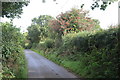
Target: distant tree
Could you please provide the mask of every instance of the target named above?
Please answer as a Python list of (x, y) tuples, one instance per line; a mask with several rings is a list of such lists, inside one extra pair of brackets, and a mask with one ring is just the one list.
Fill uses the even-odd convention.
[(64, 13), (62, 13), (56, 17), (56, 19), (50, 21), (49, 24), (49, 25), (52, 35), (54, 35), (54, 37), (52, 36), (55, 40), (55, 43), (56, 47), (60, 47), (60, 46), (62, 43), (62, 35), (64, 35), (68, 33), (76, 33), (80, 31), (87, 31), (98, 30), (100, 29), (99, 22), (98, 20), (95, 20), (87, 17), (86, 14), (89, 12), (85, 11), (81, 10), (83, 9), (77, 9), (73, 8), (73, 9)]
[(32, 24), (37, 25), (41, 26), (39, 27), (44, 27), (48, 26), (48, 22), (52, 19), (53, 19), (53, 17), (48, 15), (41, 15), (37, 18), (33, 18), (32, 20)]
[(48, 34), (48, 32), (47, 28), (48, 30), (48, 24), (49, 20), (53, 19), (53, 17), (46, 15), (41, 15), (37, 18), (33, 18), (32, 21), (31, 27), (30, 25), (28, 28), (28, 39), (29, 39), (31, 43), (40, 43), (38, 42), (48, 36), (47, 32)]
[(64, 13), (61, 13), (61, 14), (57, 16), (56, 20), (52, 20), (50, 23), (50, 27), (56, 32), (62, 35), (63, 33), (66, 34), (64, 33), (76, 32), (83, 31), (87, 30), (88, 31), (100, 29), (99, 22), (98, 20), (92, 19), (86, 16), (88, 13), (88, 11), (84, 11), (81, 9), (76, 9), (74, 8), (70, 11), (68, 11)]
[(30, 42), (27, 37), (28, 37), (28, 32), (24, 32), (23, 34), (24, 38), (23, 45), (22, 43), (23, 48), (29, 48), (29, 42)]
[(38, 43), (40, 39), (40, 30), (38, 25), (36, 26), (37, 25), (32, 25), (28, 27), (28, 39), (29, 39), (31, 43)]
[(23, 12), (22, 13), (23, 9), (21, 8), (28, 5), (28, 2), (2, 2), (2, 17), (13, 18), (17, 17), (20, 18), (20, 16)]

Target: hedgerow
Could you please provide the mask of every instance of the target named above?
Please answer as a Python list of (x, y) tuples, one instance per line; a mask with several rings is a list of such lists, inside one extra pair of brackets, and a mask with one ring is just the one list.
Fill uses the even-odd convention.
[[(120, 36), (120, 28), (116, 27), (117, 28), (112, 28), (105, 30), (101, 29), (98, 20), (92, 19), (90, 18), (86, 15), (88, 12), (78, 9), (72, 9), (72, 10), (62, 13), (55, 18), (57, 19), (52, 19), (46, 27), (50, 27), (47, 29), (49, 35), (41, 41), (41, 39), (37, 44), (35, 48), (34, 45), (31, 45), (32, 47), (40, 52), (43, 51), (45, 55), (44, 56), (53, 61), (71, 70), (80, 76), (86, 78), (117, 78), (119, 77), (118, 72), (118, 67), (120, 59), (118, 56), (119, 56), (119, 48), (118, 48)], [(34, 33), (29, 30), (28, 32)], [(37, 39), (32, 38), (35, 40)]]
[(8, 22), (4, 23), (0, 23), (0, 25), (2, 28), (2, 78), (23, 78), (27, 77), (27, 69), (26, 64), (25, 57), (22, 46), (21, 46), (24, 39), (23, 38), (22, 34), (21, 34), (19, 29), (12, 25), (12, 23), (7, 23)]
[[(51, 53), (49, 54), (45, 54), (44, 56), (65, 67), (71, 70), (80, 76), (84, 78), (119, 78), (119, 74), (118, 74), (119, 69), (118, 65), (120, 65), (119, 61), (120, 61), (119, 55), (119, 51), (118, 46), (119, 41), (118, 39), (120, 35), (119, 34), (119, 28), (113, 28), (115, 29), (110, 28), (112, 29), (98, 31), (96, 32), (89, 32), (85, 31), (77, 33), (72, 34), (72, 33), (66, 35), (62, 37), (63, 41), (62, 46), (58, 48), (55, 48), (55, 47), (51, 49), (45, 48), (47, 49), (41, 49), (45, 52), (43, 53)], [(35, 48), (38, 50), (40, 50), (40, 48)], [(43, 44), (45, 44), (44, 42)], [(42, 47), (41, 45), (40, 47)]]

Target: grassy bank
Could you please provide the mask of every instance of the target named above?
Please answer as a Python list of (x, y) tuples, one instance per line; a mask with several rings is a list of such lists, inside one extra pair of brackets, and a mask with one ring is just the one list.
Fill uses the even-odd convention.
[(21, 60), (20, 58), (18, 62), (21, 63), (19, 65), (19, 69), (17, 70), (19, 70), (16, 74), (16, 78), (28, 78), (28, 65), (26, 64), (28, 64), (26, 59), (25, 56), (24, 52), (23, 51), (25, 49), (23, 49), (21, 55)]

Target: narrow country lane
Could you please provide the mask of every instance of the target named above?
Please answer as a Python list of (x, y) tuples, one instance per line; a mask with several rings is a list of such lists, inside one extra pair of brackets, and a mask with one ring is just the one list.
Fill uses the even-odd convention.
[(28, 49), (24, 50), (26, 58), (28, 62), (28, 78), (78, 78), (76, 76), (66, 70), (62, 67), (52, 62), (40, 55), (36, 53), (35, 52)]

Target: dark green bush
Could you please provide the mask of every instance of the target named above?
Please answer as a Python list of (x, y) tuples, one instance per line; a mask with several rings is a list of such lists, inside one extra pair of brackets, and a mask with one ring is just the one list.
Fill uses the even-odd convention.
[[(87, 32), (82, 32), (75, 34), (69, 34), (63, 37), (63, 43), (62, 47), (58, 49), (58, 53), (62, 56), (66, 54), (67, 54), (67, 58), (71, 61), (79, 61), (79, 70), (78, 68), (79, 73), (76, 71), (80, 76), (88, 78), (117, 78), (119, 77), (118, 72), (119, 70), (118, 65), (120, 65), (119, 61), (120, 59), (118, 56), (119, 56), (118, 45), (119, 41), (118, 38), (120, 37), (119, 34), (119, 28), (113, 28), (115, 29), (111, 29), (95, 32), (97, 33)], [(74, 53), (74, 54), (71, 53), (75, 52)]]
[(45, 43), (45, 47), (48, 48), (53, 48), (54, 46), (54, 40), (50, 39), (46, 39), (44, 43)]
[(89, 41), (89, 45), (91, 48), (92, 49), (93, 48), (94, 50), (94, 47), (98, 49), (105, 48), (107, 48), (109, 50), (115, 47), (118, 42), (118, 38), (117, 40), (118, 36), (117, 38), (118, 34), (118, 28), (114, 29), (108, 29), (108, 30), (97, 33), (94, 35), (90, 36)]
[(41, 42), (38, 44), (35, 45), (38, 47), (32, 47), (33, 49), (37, 48), (35, 49), (40, 49), (44, 51), (46, 51), (46, 49), (50, 49), (54, 47), (54, 40), (52, 39), (47, 38), (47, 39), (42, 42)]
[(82, 76), (90, 78), (90, 77), (93, 78), (117, 78), (119, 77), (118, 72), (118, 68), (117, 64), (119, 64), (118, 62), (118, 58), (115, 56), (113, 55), (117, 55), (119, 54), (115, 51), (118, 51), (114, 49), (110, 51), (112, 53), (110, 54), (106, 54), (106, 49), (103, 49), (100, 51), (94, 49), (94, 50), (91, 51), (91, 55), (90, 53), (83, 54), (80, 58), (80, 62), (81, 66), (80, 64), (81, 70), (83, 72), (80, 72), (80, 76), (81, 74)]
[(83, 31), (83, 32), (76, 33), (72, 34), (74, 33), (68, 34), (67, 35), (63, 37), (63, 43), (62, 48), (61, 46), (62, 51), (67, 51), (77, 53), (75, 52), (83, 51), (84, 52), (88, 50), (89, 48), (88, 44), (89, 46), (88, 42), (88, 38), (90, 38), (86, 36), (89, 36), (91, 34), (95, 34), (92, 32)]

